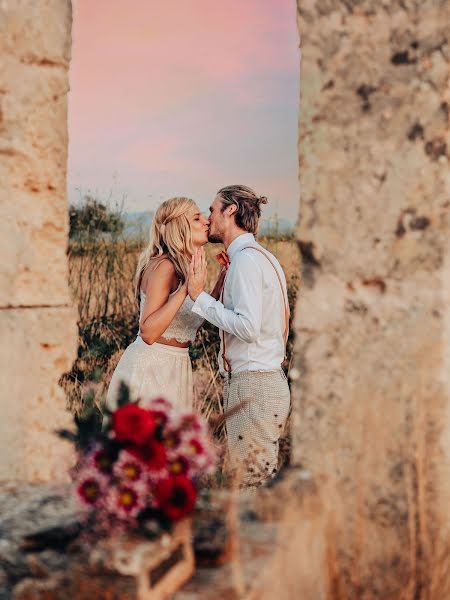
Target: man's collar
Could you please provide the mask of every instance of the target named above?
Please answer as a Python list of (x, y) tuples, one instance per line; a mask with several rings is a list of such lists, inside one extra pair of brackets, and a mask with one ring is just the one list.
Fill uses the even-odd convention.
[(227, 253), (230, 261), (232, 261), (233, 257), (242, 247), (248, 244), (254, 243), (255, 241), (254, 235), (251, 233), (244, 233), (246, 234), (241, 234), (233, 240), (233, 242), (228, 246)]

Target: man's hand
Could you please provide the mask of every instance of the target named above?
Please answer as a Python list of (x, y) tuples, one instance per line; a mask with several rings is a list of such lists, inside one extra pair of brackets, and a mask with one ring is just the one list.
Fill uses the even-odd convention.
[(189, 295), (194, 302), (200, 294), (205, 288), (207, 276), (207, 264), (203, 247), (196, 250), (191, 260), (188, 284), (188, 291)]

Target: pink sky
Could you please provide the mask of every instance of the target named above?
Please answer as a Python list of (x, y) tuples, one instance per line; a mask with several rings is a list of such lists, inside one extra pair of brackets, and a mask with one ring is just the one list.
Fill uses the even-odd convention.
[(72, 200), (88, 190), (118, 200), (124, 195), (127, 210), (146, 210), (154, 208), (160, 200), (175, 195), (187, 195), (197, 200), (205, 209), (219, 187), (232, 183), (245, 183), (269, 198), (267, 216), (273, 212), (292, 217), (296, 215), (298, 196), (296, 145), (298, 92), (298, 46), (294, 0), (126, 0), (74, 0), (73, 42), (69, 104), (69, 196)]

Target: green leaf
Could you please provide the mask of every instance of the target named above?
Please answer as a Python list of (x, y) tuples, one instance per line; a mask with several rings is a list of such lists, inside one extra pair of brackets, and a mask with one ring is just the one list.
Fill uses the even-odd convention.
[(118, 394), (118, 398), (117, 403), (119, 408), (120, 407), (124, 406), (130, 402), (130, 393), (128, 385), (125, 382), (121, 381)]
[(78, 437), (75, 433), (69, 430), (63, 429), (62, 430), (58, 430), (55, 432), (58, 436), (71, 442), (74, 443), (77, 441)]

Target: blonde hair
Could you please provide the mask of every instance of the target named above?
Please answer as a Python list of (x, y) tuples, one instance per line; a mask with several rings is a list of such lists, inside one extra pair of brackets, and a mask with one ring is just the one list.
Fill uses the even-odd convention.
[(195, 202), (188, 198), (176, 197), (164, 201), (158, 208), (153, 218), (150, 230), (150, 239), (149, 244), (139, 257), (134, 281), (135, 291), (135, 296), (138, 302), (140, 298), (140, 289), (143, 276), (152, 259), (166, 255), (175, 267), (176, 274), (183, 283), (187, 280), (190, 262), (193, 254), (193, 250), (191, 229), (187, 214), (190, 209), (196, 207)]

